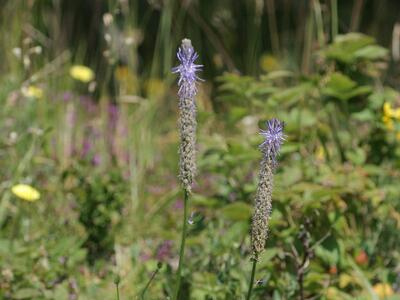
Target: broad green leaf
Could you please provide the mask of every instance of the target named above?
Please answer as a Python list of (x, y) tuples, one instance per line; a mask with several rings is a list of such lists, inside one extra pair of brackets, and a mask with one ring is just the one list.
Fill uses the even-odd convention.
[(383, 59), (387, 56), (389, 51), (386, 49), (380, 46), (376, 45), (369, 45), (358, 50), (353, 54), (356, 58), (372, 60)]
[(251, 217), (252, 211), (252, 207), (249, 205), (243, 202), (234, 202), (236, 203), (229, 204), (223, 208), (222, 207), (221, 211), (224, 217), (225, 218), (232, 221), (243, 221), (247, 220)]

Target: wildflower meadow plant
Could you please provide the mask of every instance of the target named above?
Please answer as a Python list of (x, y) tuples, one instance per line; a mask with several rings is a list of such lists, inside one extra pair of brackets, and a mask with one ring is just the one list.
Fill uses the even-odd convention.
[(30, 202), (34, 202), (40, 199), (40, 192), (31, 186), (30, 185), (22, 184), (17, 184), (12, 187), (11, 190), (14, 195), (23, 200)]
[(259, 255), (263, 252), (268, 234), (268, 225), (272, 208), (273, 174), (273, 173), (277, 166), (277, 157), (279, 154), (281, 146), (285, 139), (285, 136), (283, 132), (284, 127), (284, 123), (276, 119), (271, 119), (266, 123), (267, 129), (260, 132), (264, 139), (263, 143), (259, 146), (263, 155), (261, 162), (259, 174), (259, 180), (255, 200), (255, 205), (252, 223), (251, 239), (252, 253), (252, 259), (253, 263), (251, 276), (247, 299), (250, 299), (257, 263)]
[(87, 83), (93, 80), (95, 76), (93, 71), (89, 68), (85, 66), (81, 65), (75, 65), (70, 68), (70, 73), (71, 77), (82, 82)]
[(198, 56), (193, 47), (190, 39), (183, 39), (181, 46), (178, 50), (177, 57), (180, 62), (179, 66), (173, 68), (171, 72), (179, 74), (178, 86), (179, 86), (178, 94), (179, 98), (179, 118), (180, 140), (179, 155), (180, 153), (179, 168), (179, 176), (184, 192), (184, 203), (183, 224), (178, 268), (177, 273), (177, 282), (174, 295), (174, 299), (178, 299), (181, 283), (187, 227), (187, 221), (188, 203), (194, 178), (196, 171), (196, 128), (197, 126), (195, 97), (197, 93), (197, 83), (200, 80), (196, 73), (202, 69), (202, 65), (198, 65), (194, 63)]

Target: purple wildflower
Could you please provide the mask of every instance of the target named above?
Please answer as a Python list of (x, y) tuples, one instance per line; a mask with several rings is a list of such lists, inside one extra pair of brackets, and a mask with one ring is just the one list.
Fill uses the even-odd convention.
[(160, 245), (157, 251), (156, 258), (159, 261), (165, 261), (171, 256), (172, 252), (172, 248), (173, 244), (171, 240), (166, 240)]
[(82, 157), (86, 157), (88, 155), (92, 148), (92, 145), (89, 139), (87, 138), (85, 138), (83, 142), (81, 154)]
[(178, 66), (173, 68), (172, 71), (174, 73), (179, 73), (180, 77), (178, 81), (179, 90), (178, 93), (179, 97), (189, 99), (193, 98), (197, 93), (196, 82), (202, 80), (195, 73), (202, 70), (203, 65), (198, 65), (193, 62), (198, 58), (198, 54), (195, 52), (189, 39), (183, 39), (182, 44), (177, 53), (177, 57), (181, 64)]
[(284, 123), (276, 119), (271, 119), (266, 124), (268, 129), (264, 130), (261, 130), (260, 134), (264, 137), (264, 141), (260, 146), (264, 156), (261, 161), (259, 179), (255, 200), (255, 206), (253, 216), (251, 238), (252, 242), (253, 258), (257, 260), (260, 254), (264, 249), (265, 245), (265, 241), (268, 236), (269, 224), (272, 208), (273, 176), (273, 172), (277, 165), (276, 157), (279, 153), (282, 144), (286, 137), (283, 133)]
[(92, 164), (95, 166), (97, 166), (101, 164), (101, 158), (100, 154), (95, 154), (92, 159)]
[(119, 108), (118, 106), (114, 104), (110, 104), (108, 108), (109, 118), (111, 127), (115, 128), (119, 115)]
[(267, 157), (271, 160), (273, 164), (276, 164), (276, 158), (279, 154), (281, 146), (286, 137), (283, 133), (284, 126), (284, 122), (280, 121), (274, 118), (266, 122), (267, 128), (266, 130), (261, 130), (260, 134), (265, 138), (264, 142), (260, 146), (260, 147)]
[(67, 91), (63, 93), (62, 98), (64, 102), (67, 102), (73, 98), (73, 94), (71, 92)]
[(178, 199), (174, 204), (173, 206), (174, 210), (182, 210), (184, 205), (183, 200), (179, 199)]
[(179, 73), (180, 76), (178, 82), (179, 89), (178, 93), (179, 99), (179, 116), (180, 138), (180, 144), (179, 151), (180, 155), (179, 166), (179, 177), (183, 186), (186, 191), (190, 192), (192, 187), (193, 181), (196, 171), (196, 129), (197, 125), (196, 116), (196, 111), (195, 96), (197, 92), (196, 82), (202, 80), (197, 77), (196, 72), (200, 71), (203, 65), (197, 65), (193, 63), (198, 57), (197, 53), (195, 52), (189, 39), (184, 39), (177, 53), (177, 56), (181, 64), (171, 70), (174, 73)]

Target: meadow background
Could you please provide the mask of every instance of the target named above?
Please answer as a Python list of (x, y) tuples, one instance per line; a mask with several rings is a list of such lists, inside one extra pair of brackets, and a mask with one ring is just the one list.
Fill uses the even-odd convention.
[[(400, 1), (388, 0), (217, 0), (213, 1), (167, 0), (72, 1), (68, 0), (0, 0), (0, 299), (117, 299), (117, 285), (120, 299), (168, 299), (174, 288), (178, 257), (183, 197), (177, 179), (178, 167), (177, 86), (171, 68), (178, 64), (175, 53), (183, 38), (190, 38), (204, 68), (197, 98), (198, 114), (198, 174), (191, 203), (182, 299), (245, 299), (251, 269), (249, 232), (260, 158), (258, 133), (268, 119), (277, 117), (286, 122), (287, 141), (283, 146), (275, 179), (270, 236), (258, 266), (253, 299), (400, 299), (400, 93)], [(147, 284), (145, 298), (141, 296)]]

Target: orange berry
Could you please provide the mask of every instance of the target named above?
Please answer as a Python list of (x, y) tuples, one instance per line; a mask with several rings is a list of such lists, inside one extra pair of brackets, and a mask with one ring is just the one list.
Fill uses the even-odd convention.
[(329, 270), (329, 274), (334, 275), (336, 275), (338, 271), (337, 267), (334, 265), (330, 267)]
[(367, 253), (363, 250), (359, 252), (355, 259), (356, 263), (360, 265), (366, 265), (368, 262), (368, 257)]

